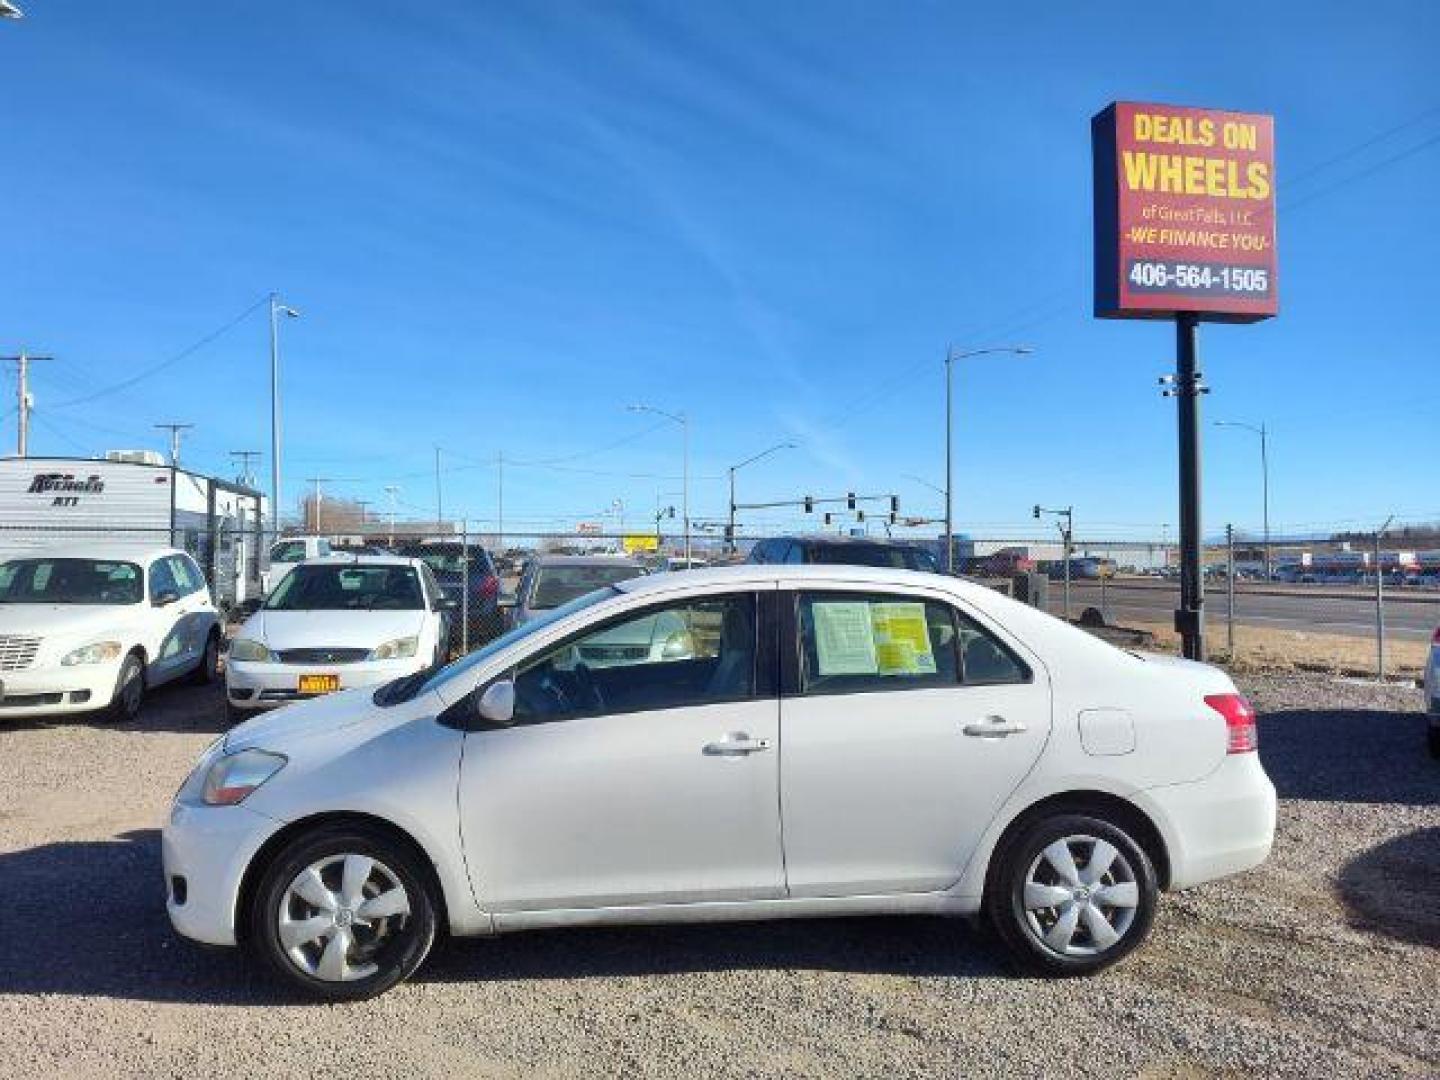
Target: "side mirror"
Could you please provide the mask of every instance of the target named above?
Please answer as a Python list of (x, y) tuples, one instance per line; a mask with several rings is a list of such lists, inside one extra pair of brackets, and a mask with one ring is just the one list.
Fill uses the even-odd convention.
[(168, 606), (177, 602), (180, 598), (177, 592), (168, 590), (159, 593), (154, 598), (152, 602), (154, 607), (160, 608)]
[(661, 654), (663, 660), (693, 659), (695, 651), (693, 636), (686, 630), (672, 632), (666, 639), (662, 645)]
[(490, 684), (482, 693), (476, 706), (476, 711), (483, 727), (505, 728), (513, 725), (515, 693), (514, 682), (508, 679), (503, 679)]

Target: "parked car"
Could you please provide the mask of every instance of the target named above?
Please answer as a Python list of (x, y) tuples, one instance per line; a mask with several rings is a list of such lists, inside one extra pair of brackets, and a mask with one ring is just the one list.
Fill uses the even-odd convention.
[[(424, 560), (445, 596), (455, 602), (457, 614), (452, 623), (451, 649), (459, 651), (464, 639), (472, 649), (498, 635), (505, 627), (500, 605), (500, 576), (492, 558), (483, 546), (452, 541), (411, 545), (401, 549), (400, 556)], [(460, 612), (463, 606), (468, 632), (462, 640)]]
[(510, 609), (510, 625), (520, 625), (540, 614), (557, 608), (591, 591), (641, 576), (647, 572), (645, 565), (637, 559), (602, 555), (579, 556), (567, 555), (541, 555), (527, 563), (519, 582)]
[(262, 591), (267, 594), (277, 587), (294, 566), (306, 560), (329, 555), (333, 551), (328, 538), (316, 536), (283, 537), (272, 545), (269, 554), (269, 568), (261, 574)]
[(0, 719), (97, 712), (109, 721), (135, 720), (148, 689), (187, 676), (202, 684), (217, 677), (220, 639), (219, 619), (203, 574), (188, 553), (171, 548), (93, 543), (47, 549), (46, 553), (15, 556), (0, 564)]
[(1440, 626), (1433, 634), (1424, 680), (1424, 692), (1428, 715), (1428, 745), (1431, 756), (1440, 760)]
[(759, 541), (752, 547), (748, 561), (757, 564), (852, 565), (936, 572), (940, 569), (934, 554), (925, 548), (912, 544), (875, 538), (835, 536), (778, 537)]
[(227, 707), (232, 720), (243, 719), (257, 711), (354, 687), (369, 687), (441, 665), (447, 654), (454, 601), (444, 596), (425, 562), (397, 557), (345, 557), (332, 555), (298, 564), (238, 630), (228, 652), (226, 667)]
[[(1044, 974), (1087, 974), (1123, 958), (1148, 935), (1160, 893), (1253, 868), (1268, 856), (1275, 830), (1276, 794), (1258, 759), (1255, 714), (1224, 672), (1199, 663), (1121, 651), (1048, 615), (962, 579), (859, 567), (743, 566), (631, 578), (544, 613), (451, 665), (369, 690), (336, 694), (243, 724), (206, 750), (175, 798), (162, 841), (168, 915), (181, 935), (219, 946), (246, 945), (295, 986), (326, 999), (358, 999), (384, 991), (418, 968), (442, 929), (457, 936), (575, 925), (879, 914), (986, 915), (1021, 965)], [(647, 656), (601, 669), (569, 661), (588, 641), (665, 614), (705, 628), (684, 660)]]

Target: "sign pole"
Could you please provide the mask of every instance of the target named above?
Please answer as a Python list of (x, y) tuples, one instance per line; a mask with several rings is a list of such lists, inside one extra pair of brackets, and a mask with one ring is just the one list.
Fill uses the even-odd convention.
[(1179, 461), (1179, 508), (1181, 592), (1179, 608), (1175, 611), (1175, 626), (1182, 638), (1182, 655), (1188, 659), (1204, 661), (1205, 655), (1203, 612), (1204, 594), (1201, 553), (1202, 541), (1200, 490), (1200, 444), (1199, 397), (1204, 392), (1196, 366), (1197, 313), (1181, 312), (1176, 314), (1177, 346), (1177, 367), (1175, 393), (1178, 413)]

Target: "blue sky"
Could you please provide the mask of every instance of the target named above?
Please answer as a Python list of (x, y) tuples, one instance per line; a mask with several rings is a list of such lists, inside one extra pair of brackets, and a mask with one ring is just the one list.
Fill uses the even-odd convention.
[[(54, 353), (35, 368), (33, 453), (74, 454), (163, 442), (153, 422), (193, 421), (184, 459), (229, 474), (229, 449), (268, 449), (267, 335), (263, 307), (184, 359), (114, 391), (229, 322), (274, 288), (304, 316), (284, 326), (287, 495), (313, 475), (335, 478), (326, 490), (383, 505), (385, 483), (401, 484), (402, 514), (434, 510), (434, 446), (442, 446), (446, 512), (495, 517), (495, 453), (505, 456), (508, 526), (566, 527), (622, 500), (631, 525), (680, 496), (680, 429), (624, 408), (637, 401), (691, 417), (694, 516), (723, 517), (725, 467), (780, 441), (800, 443), (741, 472), (742, 502), (858, 491), (899, 494), (906, 512), (940, 513), (940, 497), (905, 475), (943, 482), (943, 349), (1026, 342), (1036, 355), (979, 359), (957, 368), (956, 511), (961, 530), (1007, 536), (1033, 531), (1029, 505), (1074, 503), (1080, 536), (1174, 535), (1174, 407), (1155, 392), (1174, 355), (1169, 324), (1099, 322), (1090, 316), (1089, 115), (1118, 97), (1276, 114), (1282, 315), (1266, 324), (1202, 328), (1207, 415), (1272, 426), (1272, 521), (1293, 529), (1382, 518), (1440, 519), (1440, 494), (1427, 482), (1440, 449), (1437, 298), (1440, 294), (1440, 4), (1395, 3), (1227, 4), (500, 3), (108, 4), (28, 0), (26, 21), (0, 24), (6, 193), (0, 204), (0, 349)], [(1252, 437), (1206, 426), (1205, 525), (1259, 524), (1258, 452)], [(0, 402), (0, 445), (13, 445), (16, 414)], [(800, 519), (774, 511), (747, 521), (777, 528)]]

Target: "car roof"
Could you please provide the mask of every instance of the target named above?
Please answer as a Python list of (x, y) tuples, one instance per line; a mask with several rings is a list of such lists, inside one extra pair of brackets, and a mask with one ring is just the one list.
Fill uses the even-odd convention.
[(639, 560), (626, 556), (602, 555), (539, 555), (530, 560), (537, 568), (563, 566), (623, 566), (644, 569), (646, 565)]
[(673, 590), (682, 583), (687, 588), (703, 588), (709, 585), (742, 584), (774, 581), (797, 584), (830, 582), (880, 586), (926, 586), (969, 595), (993, 594), (986, 586), (954, 576), (926, 572), (843, 564), (767, 564), (743, 563), (729, 566), (699, 568), (678, 573), (658, 573), (617, 583), (616, 588), (630, 594)]
[(368, 566), (406, 566), (414, 568), (424, 563), (420, 558), (391, 555), (374, 555), (332, 551), (331, 554), (302, 560), (298, 565), (353, 565), (362, 564)]
[(928, 550), (927, 542), (922, 540), (899, 539), (880, 537), (862, 537), (834, 534), (797, 534), (769, 538), (773, 540), (781, 540), (810, 545), (869, 546)]
[(17, 550), (0, 557), (0, 562), (22, 559), (45, 558), (69, 558), (139, 562), (151, 562), (160, 557), (190, 554), (172, 546), (159, 545), (146, 541), (128, 541), (120, 540), (72, 541), (68, 540), (26, 550)]

